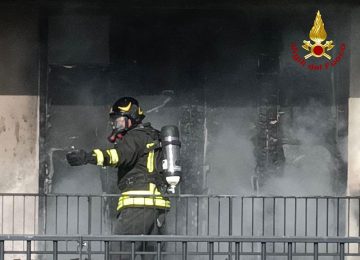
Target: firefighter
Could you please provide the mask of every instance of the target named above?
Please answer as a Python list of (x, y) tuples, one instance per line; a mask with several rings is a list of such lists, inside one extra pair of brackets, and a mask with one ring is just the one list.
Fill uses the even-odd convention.
[[(88, 163), (104, 167), (105, 166), (118, 167), (118, 186), (121, 193), (118, 201), (117, 210), (117, 221), (113, 232), (120, 235), (163, 234), (165, 215), (170, 208), (170, 201), (163, 194), (167, 187), (166, 181), (160, 170), (161, 161), (160, 132), (152, 127), (150, 123), (142, 123), (145, 116), (137, 100), (131, 97), (123, 97), (115, 102), (110, 111), (110, 120), (113, 129), (109, 139), (110, 142), (114, 143), (114, 147), (109, 149), (95, 149), (89, 152), (82, 150), (76, 150), (69, 152), (66, 156), (68, 163), (73, 166), (83, 165)], [(121, 250), (131, 252), (131, 244), (123, 242)], [(138, 251), (147, 246), (139, 243), (134, 250)], [(131, 255), (122, 255), (119, 259), (131, 259)]]

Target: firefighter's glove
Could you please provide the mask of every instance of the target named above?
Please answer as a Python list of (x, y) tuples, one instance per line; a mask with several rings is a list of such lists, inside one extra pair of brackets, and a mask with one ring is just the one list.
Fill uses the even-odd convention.
[(79, 150), (74, 150), (66, 154), (66, 158), (68, 162), (71, 166), (78, 166), (87, 164), (90, 160), (91, 155), (85, 151), (81, 149)]

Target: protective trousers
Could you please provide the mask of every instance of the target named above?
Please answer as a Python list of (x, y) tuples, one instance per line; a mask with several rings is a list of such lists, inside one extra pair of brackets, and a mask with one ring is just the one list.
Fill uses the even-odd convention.
[[(161, 209), (142, 207), (144, 208), (126, 208), (120, 211), (114, 229), (113, 234), (118, 235), (161, 235), (165, 234), (165, 210)], [(141, 260), (149, 260), (156, 259), (156, 256), (157, 246), (155, 242), (135, 242), (135, 255), (141, 255)], [(119, 255), (114, 255), (110, 258), (113, 260), (131, 260), (131, 242), (113, 242), (111, 251), (119, 251), (123, 253)], [(147, 254), (151, 252), (154, 254)]]

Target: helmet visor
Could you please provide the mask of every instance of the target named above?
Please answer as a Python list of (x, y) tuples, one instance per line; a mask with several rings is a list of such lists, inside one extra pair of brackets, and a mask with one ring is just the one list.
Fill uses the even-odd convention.
[(128, 118), (125, 116), (111, 116), (110, 119), (110, 123), (113, 130), (124, 130), (128, 127), (127, 124)]

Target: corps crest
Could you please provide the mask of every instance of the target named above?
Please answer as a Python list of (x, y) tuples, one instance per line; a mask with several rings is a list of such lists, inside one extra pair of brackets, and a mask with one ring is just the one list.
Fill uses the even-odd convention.
[(310, 52), (310, 53), (304, 56), (305, 60), (311, 57), (314, 57), (319, 58), (323, 56), (330, 60), (331, 60), (331, 56), (327, 53), (326, 52), (330, 50), (334, 47), (333, 42), (332, 40), (324, 42), (326, 43), (324, 44), (321, 43), (326, 40), (327, 36), (327, 34), (325, 30), (324, 24), (321, 17), (320, 11), (318, 11), (315, 19), (314, 24), (311, 30), (310, 29), (309, 37), (313, 42), (305, 40), (303, 41), (304, 45), (302, 45), (302, 48)]

